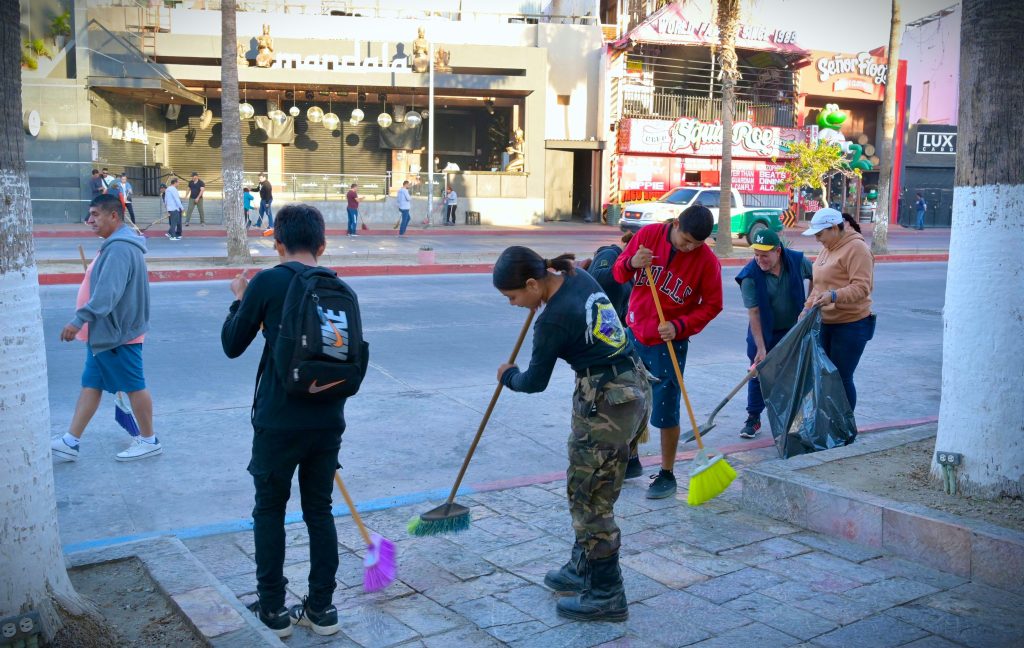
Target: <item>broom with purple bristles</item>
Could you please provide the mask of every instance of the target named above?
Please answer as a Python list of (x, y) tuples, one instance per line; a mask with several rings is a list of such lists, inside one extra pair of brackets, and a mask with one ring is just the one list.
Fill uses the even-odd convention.
[(370, 534), (360, 517), (346, 489), (338, 471), (335, 471), (335, 481), (367, 546), (367, 550), (364, 560), (364, 589), (368, 592), (376, 591), (386, 587), (395, 580), (397, 574), (396, 555), (396, 549), (394, 543), (376, 533)]

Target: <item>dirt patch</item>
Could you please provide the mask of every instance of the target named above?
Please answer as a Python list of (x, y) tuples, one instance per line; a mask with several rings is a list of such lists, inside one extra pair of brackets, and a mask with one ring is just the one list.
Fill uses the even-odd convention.
[(798, 471), (851, 490), (867, 492), (901, 502), (917, 504), (961, 516), (983, 521), (1024, 532), (1024, 499), (1004, 497), (997, 500), (986, 500), (969, 497), (947, 495), (939, 485), (932, 483), (929, 475), (931, 458), (935, 442), (933, 438), (915, 442), (884, 451), (834, 461)]
[(210, 645), (193, 628), (178, 610), (158, 588), (138, 558), (86, 566), (69, 570), (70, 578), (77, 592), (91, 601), (100, 609), (108, 626), (114, 629), (119, 637), (118, 646), (145, 648), (156, 646), (172, 646), (183, 648), (205, 648)]

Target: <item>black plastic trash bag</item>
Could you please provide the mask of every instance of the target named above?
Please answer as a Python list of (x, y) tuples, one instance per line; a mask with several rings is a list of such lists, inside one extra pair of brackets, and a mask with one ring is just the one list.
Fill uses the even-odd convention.
[(769, 421), (777, 449), (782, 459), (853, 443), (857, 430), (852, 409), (849, 404), (839, 372), (826, 354), (821, 344), (821, 317), (819, 308), (814, 308), (769, 352), (758, 368), (758, 375)]

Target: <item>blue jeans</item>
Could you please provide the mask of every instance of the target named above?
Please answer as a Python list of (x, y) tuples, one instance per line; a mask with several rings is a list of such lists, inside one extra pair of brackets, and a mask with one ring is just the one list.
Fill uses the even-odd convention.
[(925, 211), (916, 211), (916, 223), (915, 225), (916, 229), (924, 229), (924, 223)]
[[(763, 398), (758, 377), (754, 376), (748, 383), (747, 396), (747, 411), (750, 416), (760, 417), (765, 408), (765, 404)], [(788, 332), (790, 329), (777, 329), (764, 336), (767, 351), (771, 351)], [(752, 364), (756, 356), (757, 348), (752, 336), (748, 331), (747, 342), (747, 356)]]
[(408, 225), (411, 219), (410, 210), (408, 209), (400, 209), (401, 219), (401, 223), (399, 233), (399, 235), (404, 235), (406, 231)]
[(348, 234), (352, 235), (356, 234), (357, 226), (358, 210), (353, 208), (347, 208), (348, 224)]
[(821, 330), (822, 347), (839, 372), (851, 409), (855, 410), (857, 394), (853, 379), (854, 372), (861, 358), (867, 342), (872, 339), (875, 331), (876, 316), (873, 314), (855, 322), (839, 324), (823, 324)]
[(256, 226), (258, 227), (261, 225), (264, 214), (266, 214), (268, 228), (273, 228), (273, 218), (271, 210), (272, 200), (266, 200), (268, 201), (261, 200), (260, 203)]

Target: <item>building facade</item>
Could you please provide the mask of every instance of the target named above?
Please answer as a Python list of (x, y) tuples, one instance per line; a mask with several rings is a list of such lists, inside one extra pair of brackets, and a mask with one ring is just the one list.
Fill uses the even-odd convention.
[[(243, 112), (242, 143), (246, 184), (265, 171), (275, 187), (275, 203), (298, 201), (322, 203), (328, 219), (344, 219), (342, 199), (351, 181), (359, 184), (369, 206), (377, 205), (382, 219), (391, 219), (389, 199), (406, 178), (413, 183), (420, 218), (440, 195), (442, 185), (451, 182), (460, 197), (459, 213), (478, 211), (484, 224), (517, 225), (589, 215), (599, 200), (602, 32), (596, 6), (585, 15), (552, 14), (552, 7), (478, 2), (433, 3), (428, 11), (416, 2), (377, 2), (372, 8), (354, 9), (349, 3), (240, 1), (237, 17), (239, 90)], [(129, 172), (137, 195), (155, 194), (160, 182), (198, 172), (207, 185), (207, 198), (217, 201), (221, 187), (221, 18), (218, 2), (196, 0), (174, 3), (111, 0), (100, 2), (41, 0), (23, 4), (23, 24), (38, 33), (50, 13), (69, 8), (74, 30), (62, 48), (33, 70), (23, 69), (24, 107), (42, 126), (25, 134), (34, 212), (38, 222), (73, 222), (90, 196), (86, 182), (92, 167)], [(426, 200), (433, 169), (434, 199)]]

